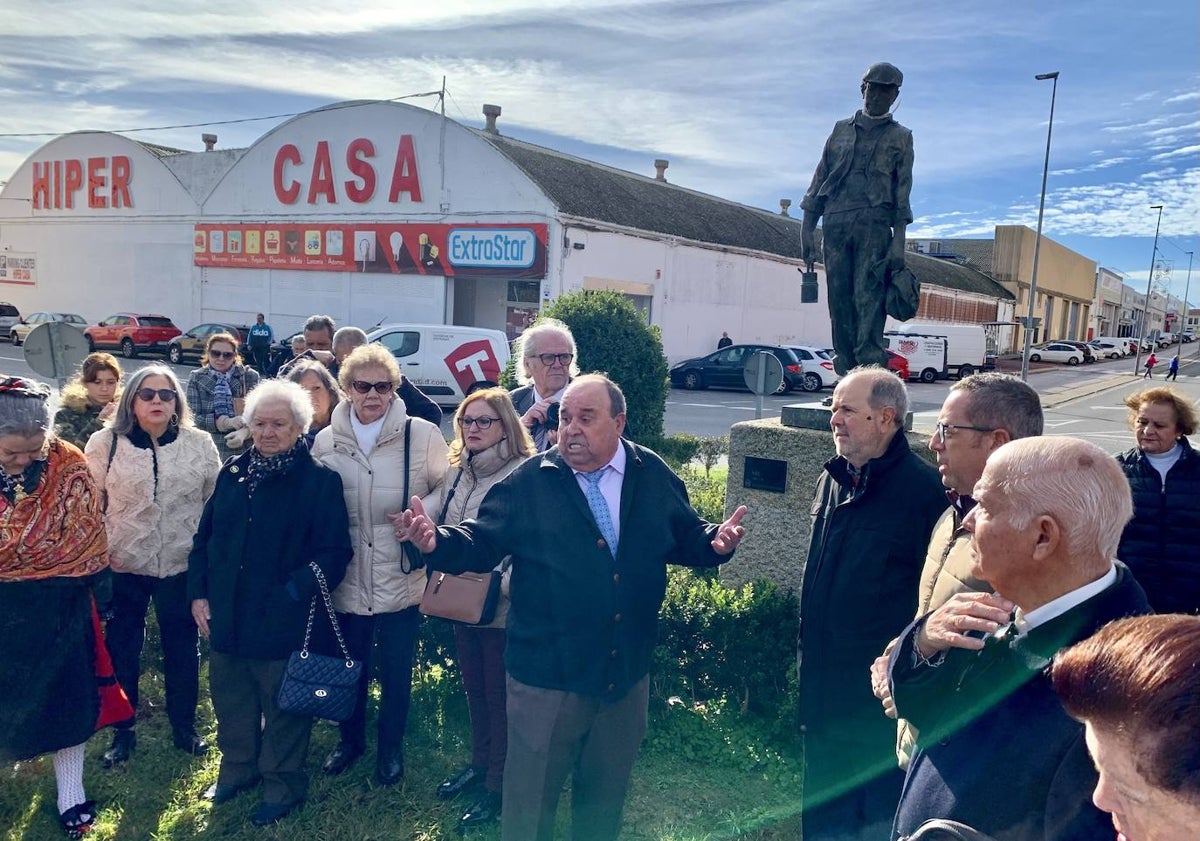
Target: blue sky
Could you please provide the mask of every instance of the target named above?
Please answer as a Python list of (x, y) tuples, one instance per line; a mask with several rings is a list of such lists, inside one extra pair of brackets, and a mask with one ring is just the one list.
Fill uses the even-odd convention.
[[(1190, 251), (1200, 251), (1200, 27), (1196, 0), (983, 3), (802, 0), (767, 2), (564, 0), (441, 0), (431, 3), (362, 0), (354, 4), (209, 0), (201, 4), (75, 0), (5, 0), (0, 28), (0, 134), (50, 133), (45, 137), (0, 137), (0, 182), (51, 136), (82, 129), (118, 130), (291, 113), (346, 99), (395, 97), (437, 89), (447, 76), (447, 115), (480, 126), (482, 102), (502, 105), (501, 130), (506, 134), (652, 176), (655, 157), (670, 159), (669, 181), (773, 211), (784, 196), (799, 203), (830, 127), (859, 106), (858, 80), (870, 62), (889, 60), (906, 73), (895, 117), (915, 132), (914, 237), (989, 236), (995, 224), (1035, 225), (1052, 85), (1033, 75), (1059, 70), (1044, 234), (1143, 285), (1150, 267), (1157, 204), (1164, 204), (1158, 257), (1174, 263), (1170, 291), (1182, 296)], [(281, 121), (140, 132), (131, 137), (197, 150), (201, 131), (216, 131), (222, 147), (246, 146)], [(1189, 299), (1200, 302), (1199, 263)]]

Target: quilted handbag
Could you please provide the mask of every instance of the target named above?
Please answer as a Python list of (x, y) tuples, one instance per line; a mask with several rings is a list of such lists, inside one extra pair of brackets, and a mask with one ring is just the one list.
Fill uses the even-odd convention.
[(351, 718), (357, 699), (359, 682), (363, 672), (363, 663), (350, 657), (337, 621), (324, 575), (318, 565), (309, 563), (319, 586), (320, 594), (342, 654), (341, 658), (309, 652), (309, 646), (318, 597), (314, 595), (310, 607), (302, 649), (291, 654), (284, 671), (277, 698), (279, 709), (295, 714), (311, 716), (341, 722)]

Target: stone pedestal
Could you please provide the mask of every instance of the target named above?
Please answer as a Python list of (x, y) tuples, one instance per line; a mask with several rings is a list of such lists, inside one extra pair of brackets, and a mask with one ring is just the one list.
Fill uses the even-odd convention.
[[(816, 483), (822, 472), (824, 463), (836, 454), (829, 424), (830, 409), (817, 402), (783, 406), (781, 418), (735, 423), (730, 432), (729, 469), (726, 491), (726, 516), (743, 503), (749, 510), (742, 523), (748, 531), (733, 560), (721, 567), (721, 580), (733, 586), (764, 579), (775, 581), (781, 588), (798, 592), (809, 542), (812, 504)], [(746, 487), (746, 461), (748, 457), (784, 462), (787, 478), (782, 492)], [(916, 452), (928, 456), (927, 437), (909, 434), (910, 443)], [(906, 419), (906, 429), (911, 429), (912, 413)]]

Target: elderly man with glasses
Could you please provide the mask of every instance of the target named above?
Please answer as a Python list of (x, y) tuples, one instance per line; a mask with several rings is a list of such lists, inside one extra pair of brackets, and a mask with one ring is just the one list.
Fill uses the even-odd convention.
[(580, 372), (576, 363), (576, 345), (570, 330), (562, 321), (547, 318), (540, 319), (517, 339), (517, 376), (522, 386), (510, 392), (512, 399), (539, 452), (547, 450), (554, 443), (547, 438), (553, 426), (553, 413), (550, 406), (559, 402), (568, 384)]

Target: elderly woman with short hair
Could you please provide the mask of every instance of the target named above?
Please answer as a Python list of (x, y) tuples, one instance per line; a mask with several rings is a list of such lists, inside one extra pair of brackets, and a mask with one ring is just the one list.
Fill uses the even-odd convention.
[[(266, 826), (282, 819), (305, 800), (308, 782), (304, 767), (313, 719), (279, 710), (276, 699), (288, 657), (303, 644), (309, 604), (320, 591), (312, 565), (319, 567), (331, 588), (340, 582), (353, 552), (339, 475), (315, 462), (301, 438), (314, 413), (308, 395), (295, 383), (271, 379), (249, 395), (244, 414), (254, 445), (222, 467), (193, 541), (188, 567), (188, 590), (194, 622), (210, 641), (210, 687), (222, 756), (218, 780), (205, 795), (218, 806), (263, 781), (262, 802), (252, 817), (254, 825)], [(321, 511), (321, 517), (297, 516), (296, 500), (302, 500), (305, 511)]]
[[(90, 437), (85, 452), (92, 478), (107, 501), (105, 516), (113, 578), (112, 616), (107, 623), (106, 636), (117, 678), (137, 710), (141, 658), (149, 604), (153, 601), (162, 644), (166, 710), (176, 748), (197, 756), (205, 753), (208, 745), (196, 734), (195, 721), (199, 684), (198, 641), (186, 594), (187, 560), (191, 539), (221, 463), (209, 435), (195, 428), (177, 376), (166, 365), (151, 365), (131, 374), (109, 427)], [(136, 744), (133, 718), (117, 725), (111, 745), (102, 758), (106, 768), (127, 762)]]
[[(351, 657), (368, 661), (373, 647), (378, 644), (378, 674), (380, 681), (376, 778), (382, 785), (396, 784), (404, 774), (403, 743), (410, 700), (412, 664), (420, 617), (418, 608), (426, 581), (420, 562), (413, 564), (401, 549), (388, 516), (405, 510), (410, 496), (426, 496), (442, 484), (447, 468), (448, 448), (437, 425), (407, 415), (396, 393), (401, 377), (395, 357), (381, 345), (374, 344), (357, 347), (340, 365), (340, 382), (349, 399), (334, 408), (331, 425), (316, 435), (312, 455), (342, 477), (355, 552), (344, 580), (333, 597)], [(354, 715), (340, 726), (340, 741), (324, 762), (323, 770), (329, 775), (341, 774), (364, 752), (368, 674), (364, 674)]]
[(210, 434), (223, 461), (243, 451), (244, 444), (240, 442), (231, 447), (227, 435), (243, 427), (242, 406), (246, 397), (260, 382), (260, 373), (245, 364), (240, 354), (237, 339), (227, 332), (211, 334), (206, 341), (200, 368), (191, 372), (187, 385), (187, 400), (192, 409), (196, 425)]

